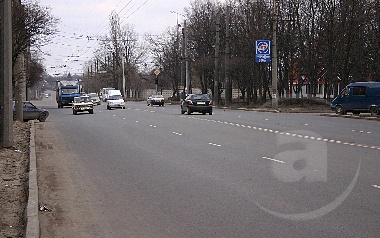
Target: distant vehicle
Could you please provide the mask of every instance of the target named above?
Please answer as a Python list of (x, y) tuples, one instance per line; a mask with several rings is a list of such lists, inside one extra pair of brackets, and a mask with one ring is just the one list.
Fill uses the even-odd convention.
[[(24, 101), (23, 104), (23, 121), (35, 120), (39, 120), (41, 122), (45, 122), (48, 116), (49, 116), (49, 112), (45, 109), (42, 109), (35, 106), (35, 105), (28, 101)], [(16, 113), (15, 102), (14, 100), (13, 102), (13, 117), (15, 118)]]
[(110, 110), (113, 108), (118, 108), (125, 109), (125, 102), (121, 94), (120, 90), (109, 90), (108, 93), (107, 105), (107, 109)]
[(204, 114), (209, 113), (209, 115), (212, 115), (212, 101), (207, 94), (190, 94), (182, 101), (181, 106), (181, 114), (184, 114), (186, 111), (188, 115), (189, 115), (194, 112), (198, 112)]
[(58, 106), (58, 108), (62, 108), (65, 106), (71, 106), (74, 99), (74, 97), (79, 97), (80, 95), (80, 85), (78, 81), (57, 81), (56, 94), (56, 99)]
[(101, 101), (100, 98), (97, 93), (89, 93), (88, 95), (90, 98), (94, 105), (101, 105)]
[(48, 98), (49, 96), (49, 94), (45, 94), (45, 97)]
[(164, 102), (165, 100), (163, 96), (161, 95), (152, 95), (147, 98), (147, 106), (151, 106), (155, 105), (164, 106)]
[(82, 112), (87, 111), (91, 114), (93, 114), (94, 113), (93, 108), (93, 104), (89, 96), (81, 96), (79, 97), (75, 97), (73, 102), (72, 105), (72, 110), (74, 115), (77, 115), (78, 112)]
[(115, 90), (115, 88), (109, 87), (107, 88), (103, 88), (101, 93), (102, 95), (102, 99), (104, 102), (107, 101), (108, 97), (108, 91), (111, 90)]
[(331, 105), (331, 109), (338, 114), (346, 114), (347, 112), (351, 112), (357, 115), (361, 113), (369, 112), (373, 115), (380, 115), (380, 82), (357, 82), (355, 83), (351, 83), (346, 86), (336, 98), (332, 101)]

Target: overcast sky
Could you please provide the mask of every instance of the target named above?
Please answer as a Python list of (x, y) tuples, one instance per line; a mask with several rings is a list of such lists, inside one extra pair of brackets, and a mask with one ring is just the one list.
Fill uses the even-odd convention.
[[(40, 6), (50, 6), (52, 15), (60, 19), (58, 28), (60, 32), (49, 45), (43, 47), (45, 61), (44, 62), (48, 74), (57, 74), (61, 75), (69, 72), (72, 74), (82, 74), (84, 62), (92, 58), (93, 52), (97, 45), (96, 40), (88, 40), (90, 36), (96, 38), (96, 35), (104, 35), (108, 32), (109, 16), (113, 10), (119, 14), (121, 25), (129, 24), (134, 26), (135, 31), (140, 35), (147, 33), (154, 34), (161, 34), (169, 27), (175, 27), (177, 19), (181, 22), (183, 18), (180, 14), (184, 14), (184, 9), (190, 6), (191, 0), (67, 0), (63, 1), (59, 0), (39, 0)], [(171, 13), (171, 11), (177, 12), (179, 14)]]

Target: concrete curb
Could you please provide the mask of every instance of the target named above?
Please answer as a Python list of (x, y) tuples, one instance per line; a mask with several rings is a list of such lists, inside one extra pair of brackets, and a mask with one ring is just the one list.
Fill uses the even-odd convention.
[(35, 146), (35, 128), (34, 121), (30, 121), (30, 154), (29, 167), (30, 165), (29, 172), (29, 191), (27, 209), (27, 219), (26, 234), (26, 238), (40, 238), (40, 232), (38, 214), (38, 195), (37, 172), (37, 166)]

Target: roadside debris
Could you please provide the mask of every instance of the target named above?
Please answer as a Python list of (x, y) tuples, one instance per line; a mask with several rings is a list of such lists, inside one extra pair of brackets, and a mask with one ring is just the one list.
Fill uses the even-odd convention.
[(49, 208), (43, 205), (41, 206), (39, 206), (39, 211), (51, 212), (52, 210)]

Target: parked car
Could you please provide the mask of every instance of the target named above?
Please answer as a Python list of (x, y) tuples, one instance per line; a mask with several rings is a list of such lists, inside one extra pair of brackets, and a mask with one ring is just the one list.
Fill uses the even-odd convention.
[(74, 100), (72, 104), (72, 110), (74, 115), (77, 115), (78, 112), (82, 112), (87, 111), (91, 114), (93, 114), (94, 113), (93, 108), (93, 104), (89, 96), (85, 95), (87, 96), (74, 97)]
[(151, 104), (151, 106), (155, 105), (164, 106), (164, 102), (165, 100), (163, 96), (161, 95), (152, 95), (148, 97), (147, 101), (147, 105), (150, 106)]
[(89, 96), (91, 101), (92, 101), (94, 105), (101, 105), (101, 102), (100, 98), (97, 93), (89, 93), (88, 96)]
[(109, 90), (108, 92), (107, 105), (107, 109), (111, 110), (113, 108), (120, 108), (125, 109), (125, 102), (121, 94), (120, 90)]
[(204, 114), (209, 113), (209, 115), (212, 115), (212, 101), (207, 94), (190, 94), (182, 101), (181, 106), (181, 114), (184, 114), (186, 111), (188, 115), (189, 115), (194, 112), (198, 112)]
[[(41, 122), (47, 121), (46, 120), (49, 115), (49, 112), (45, 109), (39, 108), (35, 106), (35, 105), (28, 101), (24, 101), (23, 104), (23, 121), (35, 120), (39, 120)], [(16, 113), (15, 102), (14, 100), (13, 102), (13, 117), (15, 118)]]
[(355, 83), (351, 83), (346, 86), (336, 98), (332, 101), (331, 105), (331, 109), (338, 114), (346, 114), (347, 112), (351, 112), (354, 114), (358, 114), (368, 112), (374, 115), (380, 115), (380, 82), (357, 82)]

